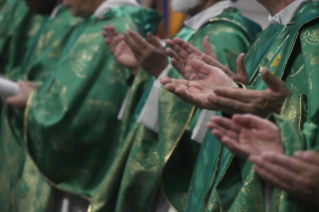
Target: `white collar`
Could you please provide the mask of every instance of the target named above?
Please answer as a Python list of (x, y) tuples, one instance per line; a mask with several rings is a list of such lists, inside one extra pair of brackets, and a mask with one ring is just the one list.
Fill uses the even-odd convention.
[(197, 30), (201, 28), (206, 22), (215, 17), (223, 13), (224, 10), (233, 7), (235, 7), (235, 4), (230, 0), (225, 0), (215, 3), (215, 4), (196, 15), (192, 17), (188, 16), (184, 22), (184, 25), (194, 30)]
[(103, 16), (112, 9), (116, 7), (122, 6), (126, 6), (141, 7), (141, 5), (135, 0), (107, 0), (101, 4), (97, 9), (94, 14), (96, 17), (100, 17)]
[(295, 0), (295, 1), (282, 10), (278, 13), (273, 16), (269, 15), (268, 20), (269, 20), (271, 24), (282, 25), (287, 25), (298, 12), (305, 4), (311, 1), (312, 0)]
[(63, 5), (62, 4), (58, 4), (54, 9), (51, 14), (50, 17), (52, 20), (56, 18), (56, 17)]

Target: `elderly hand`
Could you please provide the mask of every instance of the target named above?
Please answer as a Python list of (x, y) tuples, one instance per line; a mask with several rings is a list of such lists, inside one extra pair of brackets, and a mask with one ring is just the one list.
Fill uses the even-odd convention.
[(218, 117), (212, 117), (211, 122), (207, 123), (207, 127), (211, 130), (212, 134), (216, 136), (229, 150), (231, 152), (238, 156), (245, 158), (251, 155), (258, 155), (264, 152), (268, 151), (272, 151), (278, 153), (283, 153), (283, 148), (281, 142), (281, 137), (279, 129), (276, 125), (269, 121), (252, 115), (234, 115), (231, 120), (226, 118)]
[(25, 109), (28, 99), (31, 94), (31, 93), (35, 91), (35, 85), (31, 82), (27, 82), (19, 80), (18, 83), (19, 87), (20, 85), (21, 92), (18, 94), (14, 96), (11, 96), (6, 99), (6, 104), (7, 104), (16, 108), (23, 110)]
[(290, 93), (284, 82), (278, 79), (273, 75), (269, 72), (267, 68), (264, 68), (262, 72), (262, 78), (267, 85), (268, 85), (269, 89), (261, 91), (251, 90), (224, 88), (218, 88), (214, 89), (213, 94), (208, 97), (209, 102), (214, 105), (220, 110), (229, 114), (244, 113), (250, 113), (261, 117), (265, 117), (273, 112), (279, 114), (285, 100)]
[(213, 50), (210, 44), (208, 35), (203, 39), (203, 48), (205, 53), (202, 52), (189, 43), (179, 38), (175, 38), (172, 40), (167, 40), (166, 43), (171, 49), (166, 49), (167, 54), (172, 58), (172, 64), (177, 71), (188, 80), (194, 80), (203, 79), (204, 76), (201, 75), (192, 68), (191, 62), (195, 57), (199, 57), (205, 62), (209, 65), (213, 66), (220, 69), (225, 72), (225, 74), (229, 76), (233, 81), (242, 83), (249, 86), (249, 80), (244, 63), (244, 58), (245, 54), (240, 54), (237, 60), (237, 74), (234, 73), (221, 64), (218, 60), (216, 55)]
[(175, 38), (172, 40), (166, 40), (166, 43), (169, 48), (166, 49), (166, 53), (171, 57), (171, 62), (174, 67), (185, 79), (190, 80), (197, 80), (202, 79), (206, 76), (204, 76), (197, 72), (192, 68), (192, 60), (196, 57), (201, 57), (207, 54), (211, 57), (212, 57), (216, 60), (218, 59), (217, 58), (211, 47), (209, 40), (209, 36), (206, 36), (203, 41), (203, 46), (205, 53), (205, 54), (199, 50), (189, 43), (184, 41), (183, 40), (179, 38)]
[(311, 202), (315, 204), (319, 205), (319, 153), (311, 151), (305, 151), (303, 152), (295, 152), (295, 158), (289, 157), (283, 154), (278, 154), (274, 152), (270, 152), (259, 155), (254, 155), (250, 157), (250, 161), (254, 163), (254, 168), (258, 175), (263, 179), (273, 185), (289, 193), (289, 194), (308, 202)]
[(205, 63), (198, 58), (192, 59), (192, 67), (199, 73), (205, 76), (203, 79), (191, 81), (183, 80), (179, 80), (173, 79), (166, 77), (161, 78), (161, 82), (164, 86), (165, 89), (173, 93), (185, 101), (194, 105), (199, 108), (215, 110), (219, 110), (214, 106), (216, 105), (211, 104), (208, 98), (213, 92), (214, 89), (218, 87), (224, 87), (235, 88), (239, 89), (235, 82), (231, 79), (221, 70), (215, 67), (210, 66)]
[(153, 76), (158, 78), (164, 69), (168, 66), (169, 62), (165, 50), (157, 39), (150, 33), (147, 34), (147, 41), (145, 40), (139, 35), (135, 31), (130, 30), (125, 33), (125, 41), (130, 47), (134, 54), (136, 58), (140, 63), (143, 69)]
[(119, 33), (114, 29), (115, 28), (111, 26), (109, 27), (103, 27), (103, 33), (102, 33), (105, 39), (105, 42), (111, 53), (118, 62), (129, 69), (135, 77), (137, 75), (139, 70), (140, 66), (139, 62), (136, 59), (134, 54), (124, 40), (124, 36)]

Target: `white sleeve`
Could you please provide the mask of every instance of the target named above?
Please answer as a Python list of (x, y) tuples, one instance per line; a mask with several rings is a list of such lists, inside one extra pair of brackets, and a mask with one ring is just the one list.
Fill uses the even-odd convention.
[(118, 120), (122, 120), (124, 115), (124, 111), (125, 112), (128, 100), (131, 94), (131, 88), (130, 88), (127, 93), (125, 98), (122, 104), (120, 111), (118, 115)]
[(195, 127), (193, 130), (191, 139), (198, 142), (198, 143), (202, 143), (204, 139), (208, 129), (207, 128), (206, 123), (210, 121), (211, 117), (216, 115), (216, 111), (202, 110), (199, 117)]
[(155, 132), (158, 133), (158, 111), (159, 95), (161, 86), (160, 79), (162, 77), (167, 75), (168, 72), (172, 67), (170, 63), (164, 70), (161, 74), (156, 81), (154, 81), (152, 88), (150, 92), (147, 100), (145, 104), (139, 117), (138, 122), (139, 123), (145, 126)]
[(19, 93), (20, 93), (20, 88), (18, 84), (12, 81), (0, 77), (0, 97), (6, 97), (13, 96)]

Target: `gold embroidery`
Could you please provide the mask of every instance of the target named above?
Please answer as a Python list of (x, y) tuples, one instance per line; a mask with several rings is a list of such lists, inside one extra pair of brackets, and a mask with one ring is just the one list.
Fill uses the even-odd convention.
[(274, 67), (275, 67), (274, 71), (272, 72), (273, 76), (276, 72), (282, 58), (282, 55), (280, 54), (279, 53), (273, 62), (270, 66), (271, 68)]

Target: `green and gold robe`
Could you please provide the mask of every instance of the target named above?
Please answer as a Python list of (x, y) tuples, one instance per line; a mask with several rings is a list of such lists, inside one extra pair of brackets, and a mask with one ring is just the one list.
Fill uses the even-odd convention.
[[(53, 191), (49, 185), (38, 172), (36, 167), (29, 156), (24, 152), (26, 148), (21, 149), (21, 144), (14, 144), (23, 140), (23, 124), (24, 114), (19, 110), (12, 108), (5, 108), (2, 112), (1, 128), (0, 133), (1, 142), (3, 142), (8, 146), (5, 151), (16, 152), (16, 154), (6, 155), (6, 161), (10, 161), (11, 167), (15, 161), (19, 165), (20, 169), (16, 171), (16, 175), (11, 182), (12, 200), (11, 204), (15, 211), (34, 211), (37, 209), (43, 211), (51, 211), (51, 208)], [(58, 60), (62, 51), (75, 27), (83, 20), (78, 18), (73, 18), (69, 11), (61, 7), (55, 17), (49, 18), (45, 18), (39, 30), (33, 38), (31, 47), (28, 50), (20, 67), (13, 69), (6, 77), (14, 81), (20, 79), (32, 81), (40, 86), (50, 70)], [(17, 162), (17, 154), (21, 158)], [(8, 177), (9, 175), (5, 173), (0, 173)]]
[[(277, 77), (285, 82), (291, 93), (287, 99), (281, 111), (281, 115), (290, 119), (301, 130), (313, 126), (312, 118), (316, 113), (318, 105), (315, 83), (319, 76), (317, 70), (316, 56), (317, 48), (317, 37), (318, 3), (310, 3), (304, 6), (287, 26), (271, 26), (261, 33), (246, 55), (246, 66), (249, 72), (251, 85), (245, 88), (250, 89), (263, 90), (267, 88), (260, 75), (262, 68), (267, 67)], [(201, 203), (197, 201), (197, 205), (204, 205), (204, 211), (265, 211), (265, 199), (263, 183), (259, 179), (251, 168), (251, 162), (236, 157), (229, 152), (226, 147), (222, 146), (215, 137), (208, 135), (196, 166), (196, 173), (193, 177), (193, 185), (194, 189), (202, 188), (202, 193), (206, 193), (204, 201)], [(278, 197), (275, 192), (273, 196), (276, 200), (272, 202), (272, 209), (269, 211), (303, 211), (294, 206), (282, 206), (288, 200), (282, 192), (280, 197)], [(198, 181), (205, 175), (200, 173), (206, 173), (205, 184)], [(271, 40), (271, 45), (264, 45)]]
[[(178, 211), (185, 211), (190, 208), (187, 207), (191, 178), (201, 145), (191, 139), (191, 135), (199, 116), (200, 111), (191, 105), (187, 104), (177, 97), (161, 88), (159, 107), (159, 152), (161, 172), (161, 187), (164, 194), (170, 205)], [(232, 70), (236, 70), (236, 60), (239, 54), (247, 51), (254, 39), (257, 33), (261, 30), (258, 25), (245, 18), (235, 9), (227, 9), (220, 15), (212, 19), (198, 31), (193, 34), (189, 41), (193, 45), (202, 50), (202, 41), (205, 36), (209, 36), (214, 50), (220, 62), (225, 66)], [(168, 72), (168, 77), (182, 79), (182, 77), (174, 68)], [(196, 208), (189, 211), (199, 211)]]
[[(123, 169), (115, 162), (122, 157), (121, 150), (125, 144), (120, 140), (121, 132), (121, 123), (116, 118), (128, 88), (126, 81), (130, 76), (129, 71), (118, 63), (110, 53), (105, 45), (101, 32), (102, 26), (112, 25), (121, 33), (131, 29), (145, 36), (148, 31), (154, 31), (160, 18), (154, 10), (124, 6), (114, 8), (101, 17), (92, 16), (86, 20), (79, 30), (75, 30), (65, 48), (59, 61), (51, 71), (41, 88), (30, 97), (25, 113), (25, 124), (24, 128), (26, 145), (29, 153), (42, 175), (53, 187), (82, 197), (90, 201), (99, 188), (101, 182), (106, 176), (118, 178), (116, 169)], [(91, 208), (95, 207), (92, 202)]]
[(41, 25), (44, 18), (43, 16), (33, 14), (27, 7), (24, 0), (13, 0), (11, 1), (7, 1), (7, 5), (3, 9), (2, 19), (0, 21), (0, 74), (5, 75), (9, 73), (14, 69), (21, 66), (24, 56), (28, 49), (31, 47), (33, 38), (39, 30)]
[[(179, 209), (186, 203), (179, 198), (186, 196), (189, 183), (187, 177), (191, 174), (194, 163), (200, 144), (190, 140), (192, 130), (195, 125), (200, 112), (201, 111), (197, 111), (195, 116), (193, 107), (186, 104), (176, 98), (164, 90), (161, 91), (160, 101), (159, 128), (159, 134), (136, 122), (151, 90), (154, 80), (152, 79), (138, 104), (130, 122), (131, 128), (126, 138), (127, 146), (125, 151), (129, 152), (129, 156), (126, 165), (117, 199), (116, 207), (116, 211), (129, 211), (133, 209), (142, 212), (151, 211), (160, 184), (164, 185), (163, 189), (167, 192), (169, 200), (173, 202), (174, 206)], [(260, 30), (259, 26), (243, 18), (236, 9), (228, 9), (221, 15), (205, 24), (201, 29), (196, 32), (191, 28), (185, 27), (175, 36), (191, 43), (202, 50), (202, 41), (206, 35), (209, 35), (217, 55), (224, 64), (233, 67), (237, 66), (234, 62), (239, 54), (247, 50), (256, 32)], [(173, 150), (176, 140), (166, 136), (171, 136), (177, 128), (176, 134), (184, 134), (180, 147), (183, 150), (181, 159), (188, 164), (173, 172), (168, 168), (162, 173), (168, 154)], [(176, 179), (175, 171), (179, 171), (184, 168), (181, 172), (186, 173), (186, 180), (179, 178), (183, 181), (182, 186), (178, 187), (167, 184), (166, 175)], [(109, 184), (108, 184), (100, 190), (99, 198), (93, 199), (97, 202), (104, 199), (106, 195), (111, 195), (107, 192)], [(176, 78), (182, 78), (173, 67), (169, 72), (169, 76)], [(176, 189), (182, 187), (183, 191), (183, 195), (177, 196), (175, 192), (171, 195)], [(92, 208), (92, 211), (102, 211), (107, 209), (107, 206)], [(173, 165), (179, 155), (179, 150), (175, 150)], [(191, 124), (185, 120), (185, 116), (193, 118)], [(188, 128), (183, 130), (185, 123)], [(167, 191), (167, 185), (172, 189)], [(161, 176), (165, 177), (161, 182)]]

